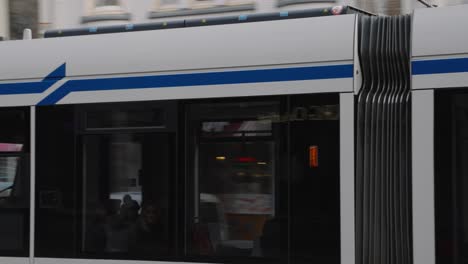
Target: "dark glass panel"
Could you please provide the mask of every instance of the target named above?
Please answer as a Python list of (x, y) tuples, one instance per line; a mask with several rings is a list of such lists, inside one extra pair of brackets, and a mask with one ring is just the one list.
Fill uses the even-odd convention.
[(143, 259), (158, 259), (171, 256), (174, 251), (173, 244), (174, 230), (172, 214), (173, 210), (171, 184), (173, 178), (172, 157), (173, 140), (171, 136), (166, 134), (129, 134), (91, 135), (85, 136), (84, 147), (84, 178), (83, 203), (82, 251), (99, 257), (112, 258)]
[[(269, 263), (307, 263), (318, 261), (325, 263), (339, 263), (340, 252), (339, 183), (339, 138), (338, 95), (295, 96), (207, 101), (190, 101), (180, 106), (187, 118), (179, 125), (185, 133), (183, 146), (177, 144), (175, 102), (149, 102), (141, 104), (98, 104), (94, 105), (39, 107), (37, 113), (37, 181), (36, 251), (38, 257), (97, 258), (147, 260), (172, 260), (208, 262)], [(152, 126), (145, 114), (161, 108), (166, 124), (160, 127)], [(131, 120), (110, 121), (115, 113), (127, 112), (131, 109)], [(88, 117), (99, 111), (92, 129)], [(11, 182), (12, 176), (5, 176), (5, 182)], [(43, 226), (55, 226), (50, 229)]]
[(291, 183), (290, 211), (291, 215), (290, 240), (291, 263), (340, 263), (340, 213), (339, 154), (340, 144), (339, 140), (338, 95), (311, 95), (309, 96), (292, 96), (291, 101), (290, 135)]
[(280, 145), (281, 130), (279, 122), (274, 123), (272, 118), (280, 116), (280, 105), (278, 101), (248, 101), (189, 105), (189, 114), (188, 143), (194, 147), (187, 153), (192, 170), (189, 174), (189, 198), (188, 205), (189, 213), (187, 221), (190, 232), (188, 235), (189, 255), (209, 257), (223, 261), (249, 258), (268, 259), (276, 263), (287, 260), (287, 209), (285, 205), (280, 206), (280, 197), (286, 201), (287, 175), (280, 172), (281, 168), (278, 159), (282, 145)]
[(468, 156), (468, 92), (458, 90), (449, 90), (447, 91), (437, 91), (435, 98), (435, 211), (436, 233), (436, 255), (437, 263), (457, 264), (468, 263), (468, 191), (468, 168), (467, 164)]
[(264, 136), (271, 136), (272, 124), (271, 120), (266, 119), (264, 120), (242, 120), (216, 121), (212, 121), (202, 122), (202, 137), (241, 137)]
[[(106, 109), (112, 112), (110, 104), (87, 106), (63, 106), (39, 107), (37, 113), (37, 165), (36, 256), (43, 257), (129, 259), (141, 260), (150, 259), (166, 259), (174, 255), (174, 204), (173, 194), (175, 144), (174, 135), (167, 133), (155, 133), (152, 126), (152, 132), (134, 132), (128, 127), (121, 127), (125, 132), (102, 130), (94, 130), (92, 135), (78, 125), (89, 109)], [(116, 108), (139, 109), (135, 104), (117, 104)], [(144, 113), (143, 109), (132, 113)], [(134, 119), (144, 121), (144, 117)]]
[(107, 109), (87, 111), (86, 114), (86, 129), (124, 128), (133, 128), (156, 127), (161, 127), (165, 125), (165, 114), (163, 109), (159, 108), (140, 108), (136, 109)]
[(36, 256), (41, 257), (76, 257), (75, 245), (77, 240), (76, 223), (78, 216), (78, 205), (79, 199), (76, 178), (77, 174), (76, 153), (75, 115), (73, 106), (49, 106), (36, 108), (36, 203), (36, 234), (35, 238)]
[(4, 108), (0, 110), (0, 152), (29, 152), (30, 130), (29, 108)]
[(0, 110), (0, 255), (5, 256), (28, 256), (29, 242), (29, 222), (30, 192), (29, 145), (30, 129), (29, 108), (4, 108)]

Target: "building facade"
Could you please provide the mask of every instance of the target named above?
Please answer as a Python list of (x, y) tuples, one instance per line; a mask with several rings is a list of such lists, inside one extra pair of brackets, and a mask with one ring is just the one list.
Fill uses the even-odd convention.
[[(393, 15), (410, 13), (416, 8), (427, 8), (417, 0), (136, 0), (39, 0), (39, 36), (47, 29), (62, 29), (136, 23), (142, 23), (177, 20), (188, 18), (204, 18), (236, 15), (254, 13), (261, 13), (325, 7), (336, 5), (352, 5), (364, 10), (374, 13)], [(427, 3), (440, 6), (463, 4), (468, 4), (468, 0), (425, 0)], [(0, 0), (0, 7), (7, 4), (8, 0)], [(33, 0), (16, 0), (11, 2), (31, 1)], [(0, 21), (2, 21), (2, 12), (0, 8)], [(0, 35), (3, 28), (0, 23)]]
[(340, 1), (330, 0), (137, 0), (77, 0), (73, 1), (67, 0), (40, 0), (40, 17), (41, 33), (48, 29), (74, 28), (133, 23), (143, 23), (163, 21), (178, 20), (188, 18), (202, 18), (238, 15), (243, 14), (294, 10), (301, 9), (327, 7), (342, 3)]
[(38, 13), (38, 0), (9, 0), (8, 6), (9, 14), (9, 39), (22, 39), (24, 29), (27, 28), (31, 29), (33, 33), (33, 37), (37, 37), (38, 29), (38, 20), (39, 22)]
[(0, 0), (0, 40), (5, 39), (9, 37), (9, 22), (8, 1), (6, 0)]
[(38, 7), (38, 0), (0, 0), (0, 40), (10, 40), (21, 39), (25, 28), (30, 28), (33, 32), (33, 36), (37, 37), (39, 16)]

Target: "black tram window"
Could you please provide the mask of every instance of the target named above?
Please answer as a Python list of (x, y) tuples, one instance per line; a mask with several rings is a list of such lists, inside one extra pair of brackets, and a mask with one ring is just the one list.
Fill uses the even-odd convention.
[[(192, 102), (187, 105), (186, 135), (187, 139), (187, 178), (186, 253), (191, 260), (216, 262), (261, 263), (307, 263), (326, 260), (330, 263), (340, 263), (339, 169), (339, 108), (337, 95), (302, 95), (298, 96), (272, 97)], [(319, 150), (319, 162), (311, 162), (311, 152)]]
[(29, 220), (30, 194), (29, 151), (30, 129), (29, 108), (2, 108), (0, 111), (0, 214), (0, 254), (4, 256), (28, 256), (29, 242)]
[(174, 129), (176, 122), (176, 101), (164, 101), (162, 102), (150, 102), (128, 103), (98, 104), (92, 104), (82, 107), (81, 108), (81, 128), (87, 131), (112, 130), (125, 129), (123, 130), (140, 129)]
[(126, 103), (38, 107), (37, 112), (37, 135), (39, 139), (37, 144), (37, 184), (38, 204), (36, 226), (54, 226), (46, 229), (37, 228), (36, 252), (39, 257), (56, 257), (102, 259), (160, 260), (174, 259), (175, 247), (175, 226), (174, 211), (177, 207), (174, 202), (176, 139), (175, 125), (177, 121), (177, 115), (174, 111), (174, 102), (147, 102), (143, 103)]
[(299, 264), (325, 260), (329, 263), (339, 263), (340, 255), (339, 178), (339, 107), (337, 94), (309, 95), (134, 103), (46, 106), (37, 108), (36, 239), (36, 256), (41, 257), (146, 260), (172, 260), (181, 262), (244, 263), (284, 263)]
[(435, 213), (436, 235), (436, 257), (437, 263), (458, 264), (465, 263), (468, 259), (468, 192), (468, 168), (467, 164), (468, 156), (468, 92), (457, 90), (448, 90), (446, 91), (437, 91), (435, 95), (435, 178), (434, 187), (435, 185)]
[(280, 172), (281, 166), (279, 159), (281, 149), (280, 141), (282, 126), (279, 122), (275, 123), (273, 119), (280, 116), (280, 101), (276, 99), (272, 100), (240, 100), (211, 103), (195, 103), (188, 106), (188, 128), (187, 132), (189, 151), (186, 155), (189, 162), (187, 205), (188, 211), (186, 236), (189, 256), (222, 261), (233, 261), (245, 258), (267, 258), (278, 261), (287, 257), (287, 205), (279, 206), (281, 199), (286, 203), (287, 195), (287, 176)]

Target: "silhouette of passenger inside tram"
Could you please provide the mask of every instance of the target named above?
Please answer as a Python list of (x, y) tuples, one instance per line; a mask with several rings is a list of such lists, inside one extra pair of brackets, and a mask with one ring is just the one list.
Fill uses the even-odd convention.
[(120, 208), (120, 214), (124, 215), (123, 216), (123, 219), (129, 223), (132, 224), (136, 222), (138, 218), (138, 213), (140, 209), (140, 206), (137, 201), (133, 200), (131, 196), (127, 193), (123, 198), (121, 207)]
[(167, 228), (165, 228), (163, 221), (161, 208), (153, 202), (144, 202), (142, 206), (141, 214), (136, 223), (133, 234), (133, 238), (131, 243), (130, 252), (141, 257), (162, 256), (167, 255), (169, 249), (167, 232)]
[(124, 253), (129, 251), (129, 247), (138, 217), (138, 212), (140, 208), (137, 201), (133, 200), (130, 195), (125, 195), (122, 201), (115, 199), (109, 199), (104, 203), (99, 203), (96, 205), (90, 205), (88, 218), (86, 242), (86, 251), (92, 252)]
[(140, 215), (139, 216), (140, 206), (130, 195), (126, 195), (123, 199), (121, 206), (119, 200), (110, 199), (106, 201), (105, 205), (100, 204), (96, 205), (89, 209), (90, 214), (87, 226), (86, 249), (87, 252), (103, 253), (126, 253), (143, 258), (149, 258), (167, 255), (169, 250), (167, 229), (163, 220), (163, 210), (155, 203), (150, 201), (142, 203)]

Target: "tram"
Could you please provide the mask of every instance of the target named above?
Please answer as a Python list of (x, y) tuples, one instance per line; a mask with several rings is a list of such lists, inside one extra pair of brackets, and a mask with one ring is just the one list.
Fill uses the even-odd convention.
[(468, 182), (465, 158), (467, 128), (468, 36), (462, 32), (468, 24), (468, 6), (420, 9), (407, 16), (375, 16), (350, 7), (331, 8), (145, 24), (48, 31), (43, 39), (0, 42), (0, 196), (0, 263), (12, 264), (153, 263), (225, 263), (458, 264), (466, 261), (468, 199), (464, 187)]

